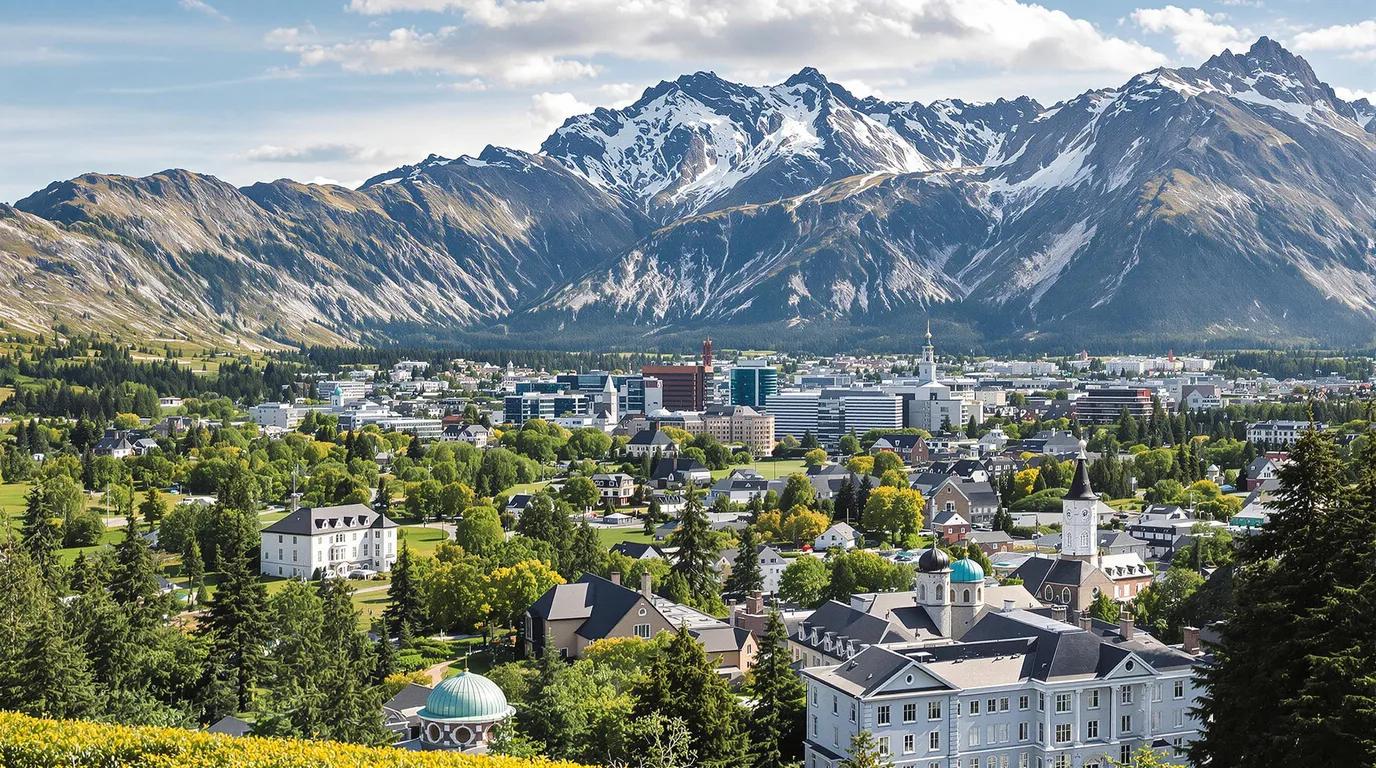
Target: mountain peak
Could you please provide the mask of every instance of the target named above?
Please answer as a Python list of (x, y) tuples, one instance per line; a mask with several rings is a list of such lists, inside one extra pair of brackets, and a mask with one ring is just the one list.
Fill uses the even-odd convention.
[(790, 77), (785, 81), (784, 85), (788, 86), (803, 85), (811, 85), (820, 88), (826, 88), (832, 83), (817, 69), (810, 66), (806, 66)]
[(1244, 54), (1237, 54), (1228, 49), (1210, 58), (1200, 69), (1225, 72), (1242, 77), (1254, 76), (1266, 73), (1288, 77), (1303, 85), (1321, 87), (1322, 83), (1306, 60), (1294, 54), (1273, 39), (1262, 35)]

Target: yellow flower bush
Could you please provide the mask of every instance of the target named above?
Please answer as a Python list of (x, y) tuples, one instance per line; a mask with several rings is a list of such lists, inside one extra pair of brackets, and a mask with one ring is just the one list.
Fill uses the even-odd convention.
[(118, 726), (91, 722), (46, 720), (0, 711), (0, 767), (7, 768), (136, 768), (580, 768), (572, 763), (493, 756), (474, 756), (440, 751), (426, 752), (367, 747), (333, 742), (235, 737), (169, 728)]

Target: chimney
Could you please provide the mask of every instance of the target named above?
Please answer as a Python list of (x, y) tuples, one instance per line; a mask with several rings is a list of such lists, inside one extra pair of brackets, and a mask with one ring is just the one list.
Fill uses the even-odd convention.
[(1183, 628), (1183, 635), (1182, 650), (1192, 655), (1196, 655), (1201, 652), (1200, 633), (1200, 629), (1192, 626), (1187, 626)]
[(760, 615), (764, 613), (764, 600), (762, 591), (755, 590), (751, 592), (747, 598), (746, 603), (746, 613), (754, 615)]
[(1131, 613), (1125, 608), (1120, 610), (1120, 617), (1119, 622), (1120, 630), (1120, 634), (1123, 640), (1132, 640), (1134, 637), (1134, 621)]
[(1086, 631), (1091, 631), (1093, 627), (1093, 617), (1087, 612), (1082, 612), (1079, 617), (1078, 621), (1080, 628)]
[(1067, 619), (1067, 607), (1060, 605), (1053, 605), (1051, 609), (1053, 620), (1060, 622), (1065, 623)]
[(621, 585), (621, 573), (618, 571), (612, 571), (609, 575), (609, 579), (613, 584), (617, 585)]
[(1015, 608), (1015, 601), (1011, 599), (1004, 599), (1002, 605), (1002, 610), (1001, 612), (1005, 613), (1012, 612)]
[(642, 596), (648, 600), (652, 598), (652, 580), (651, 575), (647, 570), (641, 574), (640, 583), (641, 581), (640, 589)]

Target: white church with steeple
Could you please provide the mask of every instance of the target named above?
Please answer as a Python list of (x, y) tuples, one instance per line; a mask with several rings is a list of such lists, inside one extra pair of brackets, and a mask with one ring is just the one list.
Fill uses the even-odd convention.
[(913, 391), (913, 399), (908, 410), (907, 426), (924, 429), (934, 435), (946, 428), (962, 430), (972, 416), (980, 424), (984, 419), (983, 404), (964, 393), (954, 391), (950, 384), (939, 380), (931, 327), (928, 320), (922, 356), (917, 363), (917, 383)]

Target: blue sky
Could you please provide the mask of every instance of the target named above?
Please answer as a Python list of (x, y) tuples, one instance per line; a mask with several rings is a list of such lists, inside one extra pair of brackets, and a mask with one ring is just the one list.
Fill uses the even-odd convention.
[(170, 167), (186, 167), (241, 184), (284, 177), (356, 184), (369, 175), (429, 154), (477, 153), (488, 142), (531, 150), (564, 118), (595, 106), (622, 106), (658, 80), (705, 68), (748, 83), (778, 82), (803, 66), (813, 66), (858, 92), (896, 99), (963, 98), (974, 101), (1028, 94), (1050, 103), (1158, 66), (1195, 65), (1224, 47), (1244, 46), (1267, 34), (1309, 59), (1320, 76), (1349, 98), (1376, 92), (1376, 4), (1369, 0), (1221, 0), (1180, 4), (1076, 0), (758, 0), (214, 0), (0, 0), (0, 201), (11, 202), (53, 181), (92, 171), (142, 175)]

